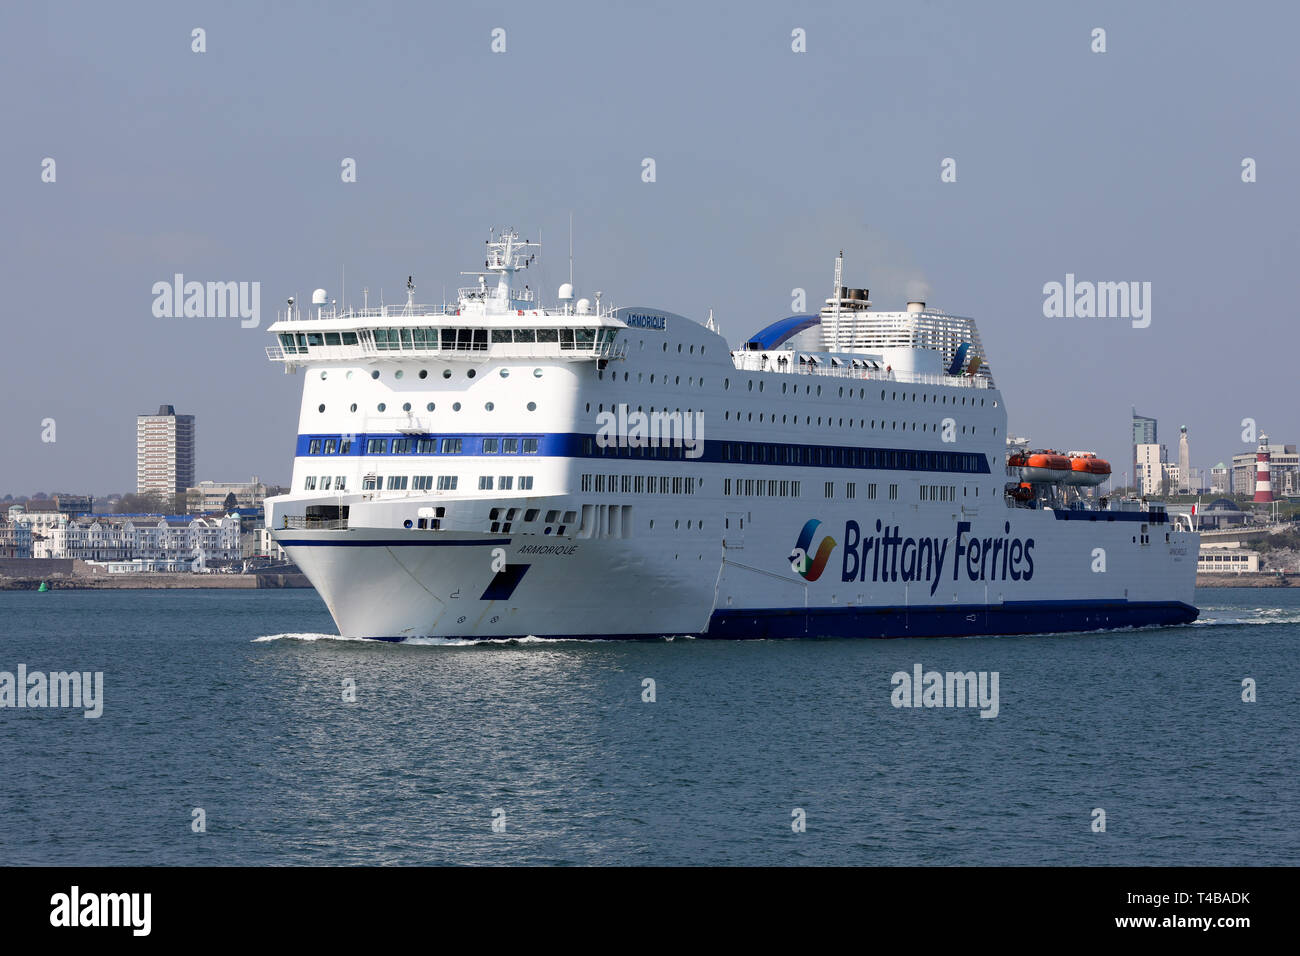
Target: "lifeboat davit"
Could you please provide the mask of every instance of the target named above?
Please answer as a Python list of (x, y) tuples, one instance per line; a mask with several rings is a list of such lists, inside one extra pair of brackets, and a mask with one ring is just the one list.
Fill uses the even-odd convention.
[(1065, 481), (1072, 473), (1070, 458), (1050, 450), (1041, 450), (1014, 454), (1008, 457), (1008, 465), (1018, 469), (1022, 481), (1033, 483), (1059, 483)]
[(1014, 500), (1025, 502), (1033, 500), (1035, 495), (1031, 485), (1025, 482), (1018, 483), (1020, 484), (1013, 483), (1009, 486), (1008, 491)]
[(1108, 461), (1099, 458), (1094, 455), (1073, 456), (1069, 459), (1071, 471), (1066, 483), (1071, 485), (1094, 486), (1104, 483), (1111, 476), (1111, 467)]

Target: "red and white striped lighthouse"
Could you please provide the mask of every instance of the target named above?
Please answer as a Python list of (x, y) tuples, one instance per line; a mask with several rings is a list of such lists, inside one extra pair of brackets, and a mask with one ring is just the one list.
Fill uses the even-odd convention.
[(1258, 503), (1270, 503), (1274, 500), (1271, 488), (1270, 467), (1270, 454), (1268, 448), (1268, 439), (1266, 435), (1261, 435), (1257, 455), (1257, 474), (1253, 502)]

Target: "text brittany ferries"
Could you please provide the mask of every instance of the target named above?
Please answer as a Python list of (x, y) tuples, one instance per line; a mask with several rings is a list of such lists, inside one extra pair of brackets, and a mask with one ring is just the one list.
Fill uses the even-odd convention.
[[(974, 321), (911, 301), (900, 311), (876, 311), (866, 289), (835, 286), (820, 311), (781, 318), (733, 348), (713, 326), (649, 307), (617, 308), (563, 284), (552, 302), (514, 280), (536, 257), (535, 245), (504, 229), (490, 234), (483, 266), (447, 306), (418, 305), (411, 279), (405, 304), (358, 309), (330, 307), (325, 289), (315, 291), (310, 312), (291, 308), (272, 325), (271, 359), (304, 378), (291, 490), (265, 504), (270, 533), (319, 590), (344, 636), (396, 640), (414, 637), (886, 637), (1041, 633), (1192, 622), (1198, 536), (1160, 504), (1109, 493), (1110, 465), (1090, 452), (1046, 449), (1007, 436), (1007, 410)], [(637, 436), (609, 435), (610, 422), (691, 422), (690, 442), (672, 428)]]

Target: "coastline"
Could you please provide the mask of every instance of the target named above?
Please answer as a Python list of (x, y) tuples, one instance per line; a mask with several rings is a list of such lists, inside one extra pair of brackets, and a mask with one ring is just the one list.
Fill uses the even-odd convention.
[(44, 580), (49, 590), (166, 589), (266, 589), (311, 588), (307, 578), (302, 573), (205, 574), (153, 572), (145, 574), (130, 574), (96, 577), (77, 576), (67, 577), (0, 577), (0, 591), (37, 591)]
[(1295, 587), (1300, 586), (1300, 574), (1285, 571), (1280, 577), (1276, 572), (1265, 572), (1249, 573), (1242, 573), (1210, 574), (1198, 574), (1196, 580), (1196, 588), (1228, 588), (1237, 587), (1264, 588)]

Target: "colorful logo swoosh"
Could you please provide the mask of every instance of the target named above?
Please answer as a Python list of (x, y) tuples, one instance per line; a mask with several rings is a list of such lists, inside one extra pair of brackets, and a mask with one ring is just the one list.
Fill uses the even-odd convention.
[(814, 534), (821, 523), (818, 519), (809, 519), (803, 527), (798, 538), (795, 551), (791, 556), (791, 567), (809, 582), (819, 579), (837, 543), (834, 539), (828, 536), (823, 539), (814, 556), (809, 554), (809, 548)]

